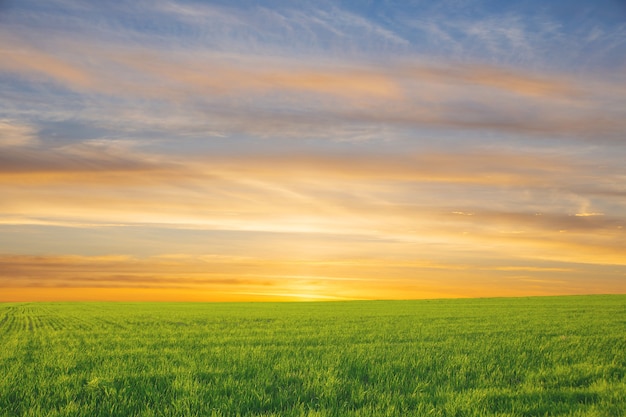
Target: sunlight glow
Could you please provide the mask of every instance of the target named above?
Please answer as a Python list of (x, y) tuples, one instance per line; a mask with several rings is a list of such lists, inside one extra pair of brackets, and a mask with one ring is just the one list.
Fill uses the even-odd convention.
[(623, 143), (626, 130), (626, 47), (621, 7), (608, 2), (585, 6), (585, 15), (562, 13), (560, 6), (533, 1), (504, 3), (496, 8), (471, 0), (453, 10), (437, 2), (399, 2), (374, 6), (372, 2), (260, 2), (254, 7), (237, 0), (227, 3), (172, 0), (148, 8), (143, 2), (87, 3), (25, 0), (1, 5), (0, 58), (0, 300), (98, 300), (285, 301), (475, 297), (626, 292), (626, 148)]

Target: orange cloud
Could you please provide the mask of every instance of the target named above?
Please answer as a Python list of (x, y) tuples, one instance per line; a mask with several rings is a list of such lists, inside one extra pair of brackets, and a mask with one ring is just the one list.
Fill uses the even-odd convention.
[(295, 178), (321, 178), (355, 180), (379, 180), (466, 183), (493, 185), (525, 185), (530, 186), (545, 182), (547, 178), (565, 178), (585, 166), (585, 162), (534, 153), (507, 152), (453, 153), (431, 152), (413, 155), (371, 154), (316, 154), (290, 153), (222, 156), (218, 155), (167, 157), (160, 155), (135, 152), (130, 149), (112, 150), (104, 145), (79, 144), (74, 146), (43, 151), (39, 149), (15, 149), (5, 151), (0, 157), (0, 182), (10, 183), (16, 181), (68, 184), (111, 182), (119, 181), (121, 185), (135, 182), (145, 184), (151, 181), (160, 185), (195, 180), (222, 180), (261, 179), (285, 181)]
[(10, 49), (4, 49), (0, 51), (0, 69), (5, 71), (33, 77), (45, 77), (80, 90), (87, 89), (92, 89), (96, 84), (96, 80), (88, 70), (82, 68), (78, 65), (71, 63), (71, 59), (57, 57), (52, 54), (33, 48), (19, 48), (20, 42), (13, 40), (14, 47)]
[[(173, 59), (155, 51), (147, 49), (132, 49), (127, 47), (85, 44), (71, 40), (64, 41), (65, 55), (59, 56), (12, 38), (12, 43), (20, 48), (0, 50), (0, 70), (16, 73), (22, 76), (39, 77), (44, 76), (71, 89), (89, 89), (99, 93), (179, 100), (199, 93), (222, 94), (263, 94), (275, 92), (298, 93), (311, 93), (355, 100), (369, 98), (397, 99), (401, 97), (401, 90), (395, 81), (383, 72), (352, 68), (348, 65), (342, 68), (326, 68), (322, 66), (298, 64), (294, 61), (280, 60), (273, 61), (245, 58), (238, 62), (215, 55), (201, 54), (181, 55)], [(100, 63), (97, 67), (92, 65), (94, 60)], [(92, 59), (85, 60), (86, 55)]]
[(247, 60), (237, 63), (214, 57), (205, 60), (191, 59), (183, 57), (175, 63), (157, 54), (137, 54), (115, 56), (114, 60), (147, 76), (152, 76), (171, 86), (173, 95), (177, 95), (176, 90), (187, 95), (193, 92), (204, 92), (214, 94), (268, 94), (277, 92), (290, 93), (311, 93), (354, 100), (369, 99), (400, 99), (402, 94), (397, 82), (384, 73), (354, 68), (328, 68), (302, 65), (287, 61)]
[(429, 262), (358, 259), (306, 261), (302, 260), (220, 257), (182, 257), (170, 256), (146, 258), (112, 257), (43, 256), (14, 256), (0, 256), (0, 301), (75, 300), (204, 301), (283, 301), (369, 299), (400, 299), (489, 296), (543, 295), (624, 292), (626, 288), (619, 277), (599, 273), (594, 280), (571, 279), (577, 273), (570, 268), (502, 267), (476, 264), (470, 265), (440, 264)]
[(235, 302), (239, 301), (254, 302), (268, 302), (301, 301), (297, 298), (266, 294), (256, 294), (222, 293), (208, 290), (204, 291), (196, 289), (148, 288), (103, 288), (81, 287), (12, 287), (10, 288), (2, 288), (2, 294), (0, 294), (0, 302), (64, 301), (123, 301), (134, 302), (138, 301), (145, 302)]
[[(304, 60), (236, 54), (228, 55), (202, 50), (166, 54), (148, 46), (119, 45), (50, 38), (39, 46), (8, 36), (15, 48), (0, 50), (0, 70), (32, 79), (49, 79), (73, 90), (129, 99), (147, 99), (170, 102), (183, 107), (185, 114), (213, 114), (212, 127), (225, 131), (252, 132), (258, 135), (286, 134), (305, 135), (308, 130), (329, 130), (352, 123), (417, 127), (432, 126), (454, 129), (484, 129), (531, 134), (619, 135), (626, 127), (623, 110), (608, 103), (623, 102), (625, 92), (612, 83), (593, 78), (577, 78), (560, 74), (529, 73), (493, 66), (392, 62), (384, 67), (367, 62), (345, 61), (333, 64)], [(64, 50), (62, 55), (48, 50)]]
[(489, 87), (517, 95), (548, 99), (568, 99), (579, 98), (585, 94), (583, 88), (579, 87), (575, 81), (569, 77), (532, 74), (525, 73), (511, 69), (492, 66), (483, 66), (463, 64), (440, 66), (406, 65), (407, 76), (439, 83), (466, 86), (479, 86)]
[[(56, 225), (86, 228), (113, 225), (153, 225), (161, 227), (206, 230), (237, 230), (251, 232), (330, 234), (397, 242), (434, 242), (451, 247), (466, 245), (483, 248), (483, 252), (512, 257), (522, 254), (531, 258), (573, 261), (573, 252), (581, 263), (622, 265), (623, 219), (614, 212), (593, 216), (576, 215), (602, 211), (570, 197), (579, 184), (580, 172), (586, 172), (586, 162), (570, 158), (531, 154), (498, 152), (458, 154), (426, 153), (419, 155), (315, 155), (199, 156), (187, 159), (168, 158), (141, 153), (80, 145), (50, 152), (45, 159), (37, 149), (9, 149), (0, 156), (10, 162), (0, 165), (0, 189), (5, 198), (0, 203), (0, 225)], [(553, 202), (532, 207), (519, 198), (530, 192), (550, 197)], [(476, 193), (499, 194), (500, 210), (486, 207), (476, 197)], [(325, 240), (314, 248), (325, 253), (339, 249)], [(617, 201), (619, 195), (602, 197)]]

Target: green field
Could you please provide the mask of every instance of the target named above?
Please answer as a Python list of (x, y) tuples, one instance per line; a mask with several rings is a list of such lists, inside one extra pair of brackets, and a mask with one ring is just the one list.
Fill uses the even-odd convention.
[(626, 416), (626, 295), (535, 298), (305, 303), (0, 303), (0, 416), (494, 416)]

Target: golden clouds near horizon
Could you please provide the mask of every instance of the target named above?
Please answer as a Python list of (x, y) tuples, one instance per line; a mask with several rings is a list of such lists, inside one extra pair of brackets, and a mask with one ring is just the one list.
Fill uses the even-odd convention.
[[(499, 256), (519, 256), (569, 262), (624, 264), (623, 252), (624, 238), (623, 219), (615, 212), (601, 213), (602, 205), (613, 204), (620, 191), (607, 168), (605, 183), (593, 183), (593, 200), (582, 196), (587, 162), (579, 159), (533, 154), (499, 152), (461, 154), (432, 152), (413, 155), (340, 155), (310, 154), (169, 157), (82, 144), (75, 149), (68, 148), (52, 152), (42, 159), (40, 152), (27, 149), (8, 151), (0, 159), (9, 157), (12, 163), (0, 166), (0, 188), (5, 198), (0, 203), (0, 225), (33, 225), (81, 228), (117, 226), (147, 226), (205, 231), (218, 230), (273, 233), (356, 236), (356, 241), (385, 243), (447, 245), (451, 248), (468, 245)], [(317, 246), (338, 250), (330, 236)], [(162, 253), (177, 251), (164, 243)], [(494, 201), (486, 207), (482, 202), (483, 198)]]
[[(60, 2), (41, 8), (35, 3), (9, 10), (14, 23), (0, 27), (0, 66), (3, 116), (0, 120), (0, 288), (17, 296), (18, 288), (33, 297), (102, 298), (168, 299), (221, 300), (323, 300), (369, 298), (408, 298), (623, 292), (626, 263), (626, 197), (623, 134), (626, 130), (626, 91), (623, 74), (614, 70), (617, 47), (606, 48), (606, 68), (568, 69), (557, 58), (532, 61), (538, 49), (492, 50), (502, 39), (514, 48), (538, 36), (533, 25), (497, 25), (495, 19), (468, 26), (458, 25), (443, 38), (457, 53), (439, 55), (439, 44), (428, 53), (417, 46), (434, 33), (411, 26), (396, 34), (388, 23), (340, 9), (311, 15), (280, 12), (271, 19), (258, 8), (163, 4), (150, 11), (155, 27), (138, 27), (126, 13), (143, 7), (123, 2), (112, 10)], [(280, 21), (302, 40), (285, 46), (285, 33), (272, 26)], [(561, 46), (574, 44), (565, 37), (551, 26), (544, 34)], [(343, 47), (329, 52), (325, 47), (330, 39)], [(624, 33), (614, 28), (612, 44)], [(480, 43), (487, 55), (473, 53)], [(499, 29), (483, 38), (494, 24)]]
[[(624, 219), (612, 208), (621, 191), (608, 175), (589, 192), (585, 192), (586, 161), (575, 158), (504, 152), (487, 154), (353, 155), (344, 159), (336, 155), (308, 154), (168, 157), (81, 144), (79, 151), (69, 148), (58, 150), (43, 159), (29, 148), (10, 149), (15, 165), (6, 164), (0, 168), (0, 226), (4, 231), (0, 249), (0, 284), (5, 301), (23, 299), (87, 299), (220, 301), (380, 299), (601, 293), (626, 291), (623, 278), (626, 265)], [(48, 256), (20, 255), (29, 249)], [(116, 254), (120, 256), (98, 256), (85, 253)], [(63, 256), (64, 251), (83, 255)]]
[(584, 280), (574, 269), (549, 267), (502, 266), (498, 267), (476, 264), (439, 264), (428, 261), (373, 261), (369, 259), (300, 261), (285, 259), (271, 259), (205, 256), (170, 255), (140, 259), (125, 256), (91, 257), (65, 256), (0, 256), (0, 301), (90, 300), (181, 301), (320, 301), (366, 299), (448, 298), (453, 297), (576, 294), (600, 293), (626, 290), (624, 285), (610, 276), (597, 275), (595, 281)]

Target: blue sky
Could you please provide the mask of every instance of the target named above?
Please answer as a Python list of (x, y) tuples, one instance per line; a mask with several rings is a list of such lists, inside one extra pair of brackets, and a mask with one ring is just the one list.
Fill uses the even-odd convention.
[[(5, 266), (0, 285), (12, 289), (14, 297), (85, 297), (97, 288), (144, 288), (153, 276), (152, 290), (195, 290), (211, 299), (330, 299), (622, 292), (626, 291), (625, 236), (626, 4), (619, 1), (440, 1), (266, 1), (38, 2), (5, 0), (0, 6), (0, 262)], [(84, 279), (85, 265), (97, 265), (98, 274)], [(177, 268), (161, 272), (173, 260)]]

